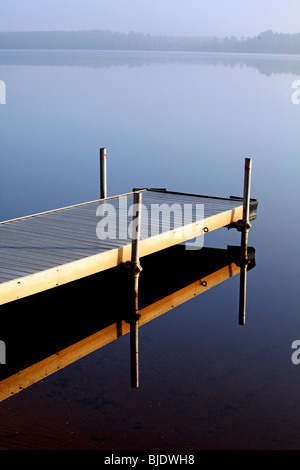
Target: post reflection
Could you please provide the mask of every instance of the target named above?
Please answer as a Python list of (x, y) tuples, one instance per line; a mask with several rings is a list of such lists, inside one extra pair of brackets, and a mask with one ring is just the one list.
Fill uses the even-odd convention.
[[(246, 273), (255, 266), (255, 249), (247, 247), (247, 264), (240, 263), (243, 258), (241, 246), (230, 246), (226, 249), (206, 248), (195, 251), (185, 250), (185, 246), (175, 246), (141, 259), (142, 270), (139, 277), (138, 292), (138, 315), (132, 316), (133, 295), (132, 288), (132, 273), (122, 265), (117, 268), (84, 279), (68, 285), (8, 304), (3, 306), (2, 336), (6, 343), (8, 354), (7, 364), (0, 371), (0, 402), (31, 385), (129, 333), (131, 337), (131, 385), (135, 388), (139, 386), (139, 358), (138, 329), (145, 324), (230, 278), (241, 273), (241, 284), (246, 295)], [(41, 316), (45, 315), (45, 306), (47, 306), (48, 318), (47, 329), (41, 328)], [(245, 316), (245, 304), (239, 315), (239, 320), (244, 322)], [(17, 329), (14, 323), (17, 313), (19, 321)], [(20, 312), (30, 312), (30, 315), (21, 315)]]

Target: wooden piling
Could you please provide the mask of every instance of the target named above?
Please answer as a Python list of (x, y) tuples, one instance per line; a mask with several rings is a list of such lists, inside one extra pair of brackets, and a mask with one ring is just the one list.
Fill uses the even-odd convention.
[(107, 197), (107, 190), (106, 171), (106, 148), (101, 148), (100, 151), (100, 198), (103, 199)]

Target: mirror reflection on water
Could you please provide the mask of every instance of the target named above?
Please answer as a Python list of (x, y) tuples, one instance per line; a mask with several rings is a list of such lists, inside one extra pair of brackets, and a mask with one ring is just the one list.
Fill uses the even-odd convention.
[[(226, 247), (240, 244), (240, 234), (234, 230), (221, 229), (205, 236), (204, 248), (196, 252), (182, 251), (189, 259), (188, 266), (179, 253), (143, 269), (141, 276), (141, 302), (147, 309), (156, 304), (163, 310), (165, 298), (178, 302), (139, 328), (139, 366), (140, 388), (130, 388), (130, 336), (121, 305), (125, 283), (120, 281), (107, 301), (98, 281), (72, 290), (66, 286), (63, 296), (50, 291), (37, 299), (25, 299), (1, 308), (2, 330), (13, 334), (6, 340), (7, 364), (0, 367), (2, 376), (19, 361), (26, 367), (99, 332), (112, 327), (112, 339), (66, 367), (1, 402), (0, 448), (125, 449), (297, 449), (299, 440), (298, 399), (299, 368), (291, 361), (293, 341), (300, 339), (298, 277), (299, 245), (298, 186), (300, 105), (293, 98), (293, 85), (300, 75), (300, 60), (297, 56), (167, 53), (0, 51), (0, 79), (6, 84), (6, 104), (0, 106), (1, 134), (1, 221), (99, 198), (99, 147), (107, 147), (108, 195), (122, 194), (136, 187), (165, 187), (170, 190), (215, 196), (242, 196), (244, 157), (253, 158), (251, 195), (259, 201), (258, 215), (249, 232), (249, 245), (255, 248), (255, 267), (247, 276), (246, 325), (239, 326), (239, 272), (234, 275), (232, 255)], [(176, 294), (218, 271), (225, 268), (228, 277), (197, 295), (176, 301)], [(218, 262), (207, 261), (212, 251), (219, 254)], [(181, 285), (180, 281), (191, 273), (196, 274)]]

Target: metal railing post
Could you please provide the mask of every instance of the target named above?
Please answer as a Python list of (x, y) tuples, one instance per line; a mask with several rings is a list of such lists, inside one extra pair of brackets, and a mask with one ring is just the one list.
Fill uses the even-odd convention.
[(241, 236), (241, 252), (242, 250), (240, 273), (240, 287), (239, 310), (239, 325), (245, 325), (246, 313), (246, 295), (247, 277), (248, 261), (249, 263), (248, 254), (248, 233), (251, 226), (249, 218), (250, 212), (250, 196), (251, 178), (252, 162), (251, 158), (245, 158), (244, 182), (243, 205), (243, 220)]
[(138, 330), (139, 308), (138, 296), (139, 282), (139, 278), (141, 270), (139, 255), (140, 251), (141, 220), (142, 198), (142, 192), (134, 192), (134, 215), (135, 217), (133, 225), (131, 265), (133, 280), (133, 298), (132, 315), (130, 323), (130, 346), (131, 368), (131, 385), (134, 389), (139, 387), (139, 368), (138, 345)]
[(100, 152), (100, 199), (105, 199), (107, 196), (107, 190), (106, 171), (106, 149), (101, 147)]

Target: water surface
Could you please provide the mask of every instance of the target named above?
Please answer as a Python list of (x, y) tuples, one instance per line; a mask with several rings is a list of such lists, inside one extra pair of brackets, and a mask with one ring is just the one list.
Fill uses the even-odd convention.
[[(6, 104), (0, 106), (1, 138), (1, 221), (11, 218), (99, 198), (99, 147), (107, 147), (108, 194), (113, 195), (129, 191), (134, 187), (165, 187), (171, 190), (216, 196), (242, 196), (244, 157), (252, 157), (253, 163), (251, 195), (259, 200), (258, 216), (250, 232), (249, 241), (256, 251), (256, 267), (248, 273), (246, 326), (238, 326), (239, 280), (236, 276), (179, 306), (140, 328), (140, 389), (130, 389), (129, 335), (125, 335), (88, 356), (1, 403), (0, 449), (190, 449), (298, 449), (300, 436), (298, 391), (300, 366), (293, 365), (291, 343), (300, 338), (298, 274), (299, 250), (299, 202), (300, 106), (292, 103), (293, 82), (300, 78), (300, 59), (295, 56), (171, 53), (1, 51), (0, 56), (0, 79), (6, 83)], [(99, 288), (98, 305), (87, 299), (85, 308), (61, 309), (58, 303), (54, 314), (78, 323), (88, 316), (95, 318), (101, 310), (101, 292)], [(205, 247), (225, 248), (240, 242), (240, 233), (223, 229), (205, 236)], [(45, 332), (51, 317), (44, 303), (39, 303), (32, 318)], [(31, 322), (31, 311), (24, 311), (21, 303), (13, 307), (16, 329), (19, 317)], [(7, 362), (9, 366), (9, 348), (7, 344)]]

